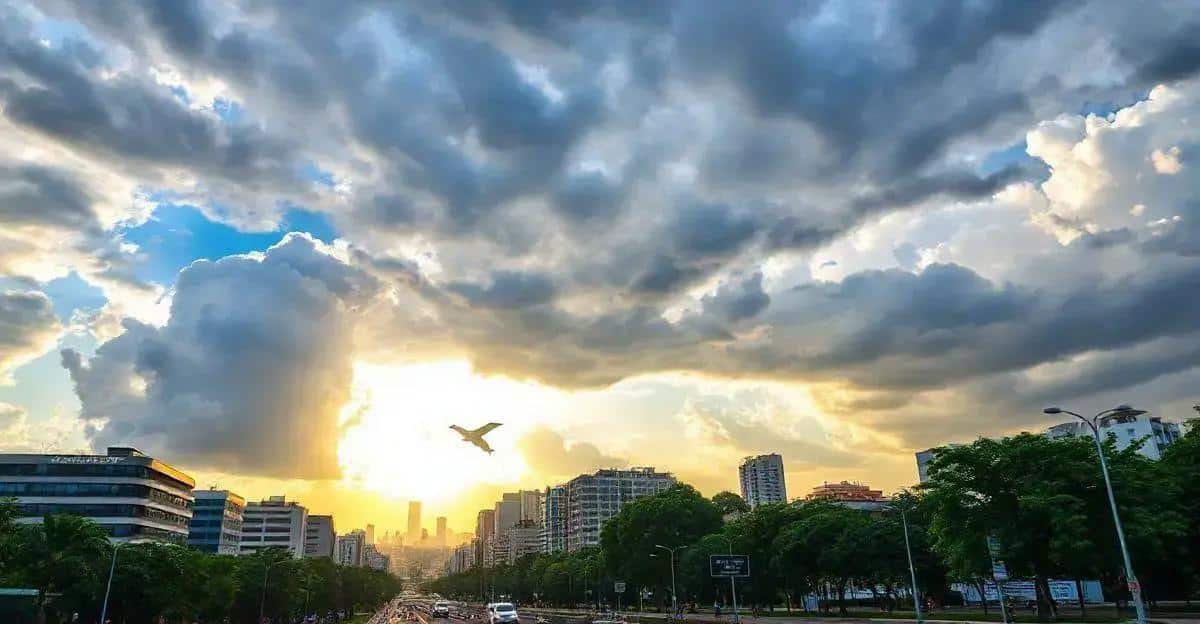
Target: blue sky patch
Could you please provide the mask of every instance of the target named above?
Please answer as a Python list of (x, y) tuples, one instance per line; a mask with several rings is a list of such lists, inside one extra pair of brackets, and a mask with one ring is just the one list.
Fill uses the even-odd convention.
[(136, 272), (140, 278), (163, 285), (173, 284), (179, 271), (196, 260), (203, 259), (215, 260), (225, 256), (264, 250), (276, 243), (288, 232), (303, 231), (327, 243), (336, 237), (336, 232), (327, 216), (298, 208), (292, 208), (286, 212), (278, 229), (264, 232), (245, 232), (220, 222), (210, 220), (198, 209), (193, 206), (163, 203), (157, 207), (151, 220), (139, 226), (127, 229), (122, 233), (124, 240), (138, 245), (144, 260)]

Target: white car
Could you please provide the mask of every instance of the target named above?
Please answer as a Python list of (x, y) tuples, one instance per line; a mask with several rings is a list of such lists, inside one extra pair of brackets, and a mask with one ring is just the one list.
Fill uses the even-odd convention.
[(519, 619), (515, 607), (512, 603), (504, 602), (492, 603), (487, 605), (487, 610), (488, 624), (519, 624)]
[(432, 617), (439, 618), (450, 618), (450, 604), (444, 601), (438, 601), (432, 606), (431, 613)]

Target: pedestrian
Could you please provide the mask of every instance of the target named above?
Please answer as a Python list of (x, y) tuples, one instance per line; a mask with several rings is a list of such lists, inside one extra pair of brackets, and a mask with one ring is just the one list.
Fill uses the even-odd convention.
[(721, 616), (721, 608), (720, 604), (716, 601), (714, 601), (713, 608), (715, 617), (720, 618)]

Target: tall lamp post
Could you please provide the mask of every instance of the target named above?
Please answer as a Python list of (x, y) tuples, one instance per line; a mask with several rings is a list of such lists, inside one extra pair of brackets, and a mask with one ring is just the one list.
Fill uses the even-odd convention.
[(670, 555), (670, 570), (672, 594), (672, 619), (678, 612), (677, 599), (674, 567), (675, 551), (681, 549), (686, 548), (686, 546), (669, 547), (662, 545), (655, 545), (655, 548), (662, 549), (668, 551)]
[(910, 569), (910, 574), (916, 619), (919, 624), (923, 622), (920, 600), (910, 543), (908, 527), (906, 517), (906, 509), (900, 508), (908, 565)]
[[(740, 615), (739, 617), (735, 581), (735, 577), (730, 576), (731, 593), (732, 609), (733, 609), (732, 622), (736, 624), (740, 623)], [(728, 554), (732, 556), (733, 554), (731, 538), (724, 536), (717, 536), (728, 544)]]
[(1134, 602), (1138, 624), (1147, 624), (1147, 616), (1142, 599), (1140, 585), (1134, 573), (1122, 525), (1115, 500), (1098, 425), (1106, 418), (1124, 416), (1138, 416), (1147, 412), (1135, 409), (1127, 405), (1120, 405), (1118, 407), (1100, 412), (1090, 419), (1073, 412), (1056, 407), (1044, 408), (1043, 413), (1052, 415), (1068, 414), (1077, 418), (1086, 424), (1091, 429), (1096, 447), (1123, 559), (1127, 583)]
[(272, 568), (287, 561), (287, 559), (280, 559), (265, 566), (260, 603), (259, 624), (263, 622), (265, 610), (265, 601), (269, 571)]
[(106, 621), (107, 610), (112, 582), (115, 570), (115, 565), (119, 549), (125, 542), (114, 542), (113, 547), (113, 552), (110, 567), (110, 572), (108, 578), (99, 621), (102, 624)]

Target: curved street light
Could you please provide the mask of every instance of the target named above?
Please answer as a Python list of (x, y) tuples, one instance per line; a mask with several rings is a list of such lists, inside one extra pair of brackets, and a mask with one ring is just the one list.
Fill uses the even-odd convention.
[[(732, 607), (733, 611), (732, 616), (732, 622), (735, 624), (740, 624), (740, 617), (738, 611), (737, 598), (735, 582), (735, 578), (730, 575), (731, 595)], [(728, 549), (728, 555), (733, 556), (732, 539), (724, 535), (718, 535), (717, 538), (727, 543)]]
[(290, 558), (286, 559), (280, 559), (265, 566), (260, 603), (259, 624), (263, 622), (264, 618), (266, 590), (267, 590), (268, 575), (270, 570), (277, 565), (284, 563), (290, 560)]
[(672, 616), (673, 618), (678, 611), (676, 589), (674, 565), (675, 555), (675, 551), (683, 549), (687, 548), (684, 546), (668, 547), (663, 545), (655, 545), (655, 548), (666, 550), (670, 553), (670, 566), (672, 597)]
[(1102, 444), (1099, 426), (1107, 418), (1121, 416), (1137, 416), (1147, 413), (1143, 410), (1138, 410), (1126, 405), (1121, 405), (1114, 408), (1100, 412), (1090, 419), (1074, 412), (1056, 407), (1045, 408), (1042, 412), (1049, 415), (1066, 414), (1076, 417), (1089, 426), (1092, 432), (1098, 455), (1123, 559), (1128, 586), (1134, 602), (1138, 624), (1147, 624), (1147, 616), (1142, 598), (1140, 585), (1134, 573), (1122, 525), (1118, 511)]
[(110, 574), (109, 572), (100, 618), (101, 623), (106, 622), (107, 610), (112, 582), (115, 571), (115, 565), (117, 558), (117, 554), (119, 550), (126, 542), (113, 542), (113, 552), (110, 565)]

